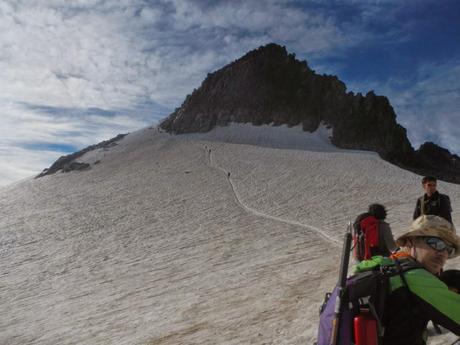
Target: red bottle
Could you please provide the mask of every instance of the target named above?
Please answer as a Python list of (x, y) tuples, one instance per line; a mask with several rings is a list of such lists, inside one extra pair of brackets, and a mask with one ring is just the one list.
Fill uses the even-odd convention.
[(377, 322), (370, 312), (366, 309), (361, 309), (360, 313), (354, 319), (354, 325), (355, 345), (378, 345)]

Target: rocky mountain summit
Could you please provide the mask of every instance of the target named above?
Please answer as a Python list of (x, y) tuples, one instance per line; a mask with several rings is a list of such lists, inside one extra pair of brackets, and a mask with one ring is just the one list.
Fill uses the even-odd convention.
[(384, 159), (406, 169), (422, 174), (430, 174), (450, 182), (460, 183), (460, 168), (459, 157), (431, 143), (424, 143), (416, 152), (407, 138), (406, 129), (397, 123), (395, 113), (388, 99), (371, 91), (364, 95), (346, 91), (346, 85), (335, 76), (316, 74), (314, 70), (310, 69), (306, 61), (298, 61), (294, 54), (289, 54), (284, 47), (272, 43), (249, 52), (244, 56), (215, 72), (209, 74), (200, 87), (187, 96), (181, 107), (168, 116), (160, 125), (166, 131), (177, 134), (209, 131), (216, 126), (225, 126), (232, 122), (259, 125), (266, 124), (296, 126), (301, 124), (304, 131), (314, 132), (322, 122), (333, 128), (331, 142), (339, 148), (367, 150), (375, 151)]

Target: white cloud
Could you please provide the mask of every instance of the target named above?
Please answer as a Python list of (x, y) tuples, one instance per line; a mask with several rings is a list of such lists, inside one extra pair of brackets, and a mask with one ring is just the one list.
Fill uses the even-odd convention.
[(436, 143), (449, 149), (457, 154), (460, 154), (460, 129), (453, 124), (457, 123), (460, 118), (460, 110), (458, 106), (460, 103), (460, 88), (458, 82), (460, 79), (460, 60), (434, 64), (425, 64), (418, 69), (418, 73), (416, 81), (402, 93), (403, 94), (395, 99), (397, 106), (401, 108), (402, 115), (404, 116), (404, 121), (410, 129), (409, 133), (414, 139), (414, 144), (419, 145), (425, 141), (427, 137), (431, 139)]
[(377, 94), (387, 96), (397, 115), (397, 121), (407, 129), (408, 136), (415, 149), (426, 141), (432, 141), (441, 146), (447, 148), (453, 153), (460, 154), (460, 129), (455, 125), (460, 117), (460, 88), (458, 82), (460, 78), (460, 59), (436, 63), (427, 63), (420, 66), (415, 70), (415, 75), (409, 78), (395, 77), (389, 78), (386, 84), (376, 80), (359, 82), (349, 85), (355, 92), (359, 91), (364, 93), (368, 90), (375, 90)]
[(22, 179), (31, 177), (36, 175), (58, 158), (56, 156), (56, 152), (50, 151), (36, 151), (23, 149), (16, 147), (8, 147), (6, 151), (0, 145), (0, 154), (4, 163), (0, 172), (0, 187)]
[(114, 108), (129, 108), (141, 97), (147, 97), (156, 102), (171, 107), (176, 106), (188, 92), (198, 85), (207, 73), (227, 63), (260, 44), (276, 41), (286, 44), (295, 51), (306, 54), (318, 54), (347, 47), (357, 43), (337, 27), (332, 19), (325, 17), (320, 13), (307, 13), (278, 1), (258, 2), (222, 2), (212, 6), (201, 6), (198, 2), (179, 0), (158, 2), (156, 7), (135, 0), (118, 3), (107, 1), (59, 1), (26, 3), (4, 2), (1, 16), (0, 49), (3, 53), (0, 62), (0, 93), (5, 98), (28, 103), (60, 106)]
[(117, 134), (135, 130), (146, 126), (148, 122), (142, 119), (132, 116), (128, 113), (109, 116), (99, 114), (97, 110), (91, 109), (86, 110), (84, 114), (72, 114), (72, 110), (62, 109), (62, 113), (56, 112), (48, 112), (40, 109), (36, 109), (23, 105), (13, 103), (6, 105), (0, 103), (0, 114), (2, 114), (0, 132), (0, 155), (2, 163), (2, 168), (0, 174), (0, 185), (6, 184), (16, 180), (35, 175), (47, 167), (64, 153), (58, 149), (59, 146), (81, 148), (91, 145), (115, 136)]

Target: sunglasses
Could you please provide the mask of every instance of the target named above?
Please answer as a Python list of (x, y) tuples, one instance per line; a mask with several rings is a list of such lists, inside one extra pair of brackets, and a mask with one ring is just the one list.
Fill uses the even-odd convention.
[(423, 241), (429, 246), (433, 249), (440, 252), (446, 250), (449, 256), (451, 256), (455, 254), (455, 248), (452, 246), (448, 244), (441, 239), (437, 237), (423, 237)]

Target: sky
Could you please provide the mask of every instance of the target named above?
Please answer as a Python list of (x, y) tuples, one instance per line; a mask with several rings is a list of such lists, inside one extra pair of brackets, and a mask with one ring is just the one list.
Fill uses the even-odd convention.
[(455, 0), (340, 0), (336, 1), (256, 0), (249, 1), (189, 0), (0, 0), (0, 187), (37, 174), (61, 156), (124, 133), (155, 124), (182, 104), (185, 96), (200, 86), (207, 74), (220, 68), (259, 46), (272, 42), (282, 45), (299, 59), (304, 60), (319, 74), (333, 74), (346, 83), (348, 91), (366, 93), (371, 90), (388, 97), (397, 115), (397, 121), (407, 129), (410, 141), (416, 150), (424, 141), (432, 141), (460, 155), (460, 57), (460, 2)]

